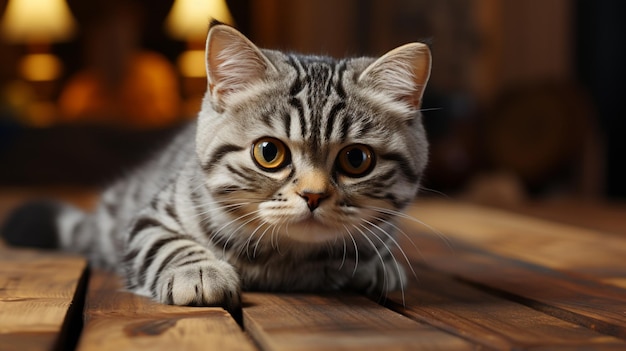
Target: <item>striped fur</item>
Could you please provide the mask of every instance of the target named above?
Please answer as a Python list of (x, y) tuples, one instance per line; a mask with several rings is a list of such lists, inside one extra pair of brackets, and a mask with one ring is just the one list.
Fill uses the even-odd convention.
[[(107, 190), (98, 209), (89, 216), (67, 207), (59, 218), (61, 247), (88, 254), (94, 264), (118, 268), (125, 276), (130, 290), (169, 304), (238, 306), (240, 290), (321, 291), (353, 288), (377, 296), (405, 285), (404, 270), (391, 250), (397, 249), (394, 218), (414, 199), (427, 158), (427, 143), (422, 126), (419, 105), (430, 67), (429, 49), (420, 44), (408, 44), (378, 59), (363, 58), (336, 60), (325, 57), (301, 56), (259, 49), (232, 28), (222, 25), (211, 27), (207, 44), (208, 90), (197, 122), (185, 129), (159, 156)], [(282, 141), (289, 153), (285, 167), (270, 172), (255, 164), (251, 150), (253, 143), (265, 136)], [(355, 177), (344, 172), (337, 160), (342, 149), (349, 145), (365, 145), (374, 152), (372, 169)]]

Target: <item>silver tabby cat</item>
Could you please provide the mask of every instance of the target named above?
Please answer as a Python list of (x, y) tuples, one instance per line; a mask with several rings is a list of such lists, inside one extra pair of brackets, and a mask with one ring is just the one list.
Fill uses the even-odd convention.
[[(430, 52), (424, 44), (412, 43), (395, 49), (378, 59), (362, 58), (336, 60), (325, 57), (295, 55), (260, 49), (233, 28), (218, 23), (210, 28), (206, 46), (208, 87), (197, 122), (185, 129), (154, 159), (105, 191), (99, 206), (91, 215), (65, 205), (55, 207), (58, 245), (64, 249), (86, 254), (94, 265), (112, 267), (125, 276), (128, 289), (166, 304), (239, 306), (240, 289), (280, 291), (323, 291), (351, 289), (379, 297), (389, 291), (405, 287), (405, 272), (391, 251), (397, 248), (394, 219), (415, 197), (427, 158), (427, 143), (421, 121), (420, 102), (430, 71)], [(11, 234), (12, 225), (4, 232), (8, 242), (19, 243), (27, 234)]]

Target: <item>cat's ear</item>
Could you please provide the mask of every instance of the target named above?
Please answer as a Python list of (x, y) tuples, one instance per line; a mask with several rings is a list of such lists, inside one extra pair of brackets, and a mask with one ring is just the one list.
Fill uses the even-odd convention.
[(207, 37), (206, 48), (206, 66), (209, 91), (220, 103), (231, 94), (242, 91), (255, 82), (263, 79), (268, 72), (275, 70), (274, 66), (260, 50), (248, 39), (235, 29), (227, 25), (217, 24), (211, 26)]
[(411, 43), (399, 47), (390, 51), (372, 63), (363, 71), (359, 77), (359, 81), (389, 96), (394, 100), (404, 103), (411, 110), (419, 110), (423, 94), (430, 75), (431, 65), (431, 56), (430, 51), (427, 45), (419, 43)]

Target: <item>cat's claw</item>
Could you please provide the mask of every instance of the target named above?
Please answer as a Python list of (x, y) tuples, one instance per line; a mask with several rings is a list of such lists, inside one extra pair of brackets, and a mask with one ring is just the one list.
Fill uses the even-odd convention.
[(214, 260), (208, 260), (189, 265), (178, 267), (173, 267), (167, 270), (159, 280), (161, 287), (156, 289), (157, 294), (156, 299), (160, 302), (167, 304), (189, 306), (221, 306), (231, 311), (241, 307), (239, 278), (233, 267), (226, 262)]

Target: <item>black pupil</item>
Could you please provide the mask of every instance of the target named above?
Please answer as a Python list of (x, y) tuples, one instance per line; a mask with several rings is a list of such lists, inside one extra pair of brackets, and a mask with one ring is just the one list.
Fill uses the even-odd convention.
[(367, 156), (362, 150), (356, 149), (352, 149), (347, 152), (347, 160), (352, 167), (356, 169), (357, 169), (362, 166), (365, 161), (367, 157)]
[(276, 145), (274, 143), (270, 142), (263, 142), (261, 146), (263, 157), (265, 161), (270, 162), (276, 159), (278, 153), (278, 149)]

